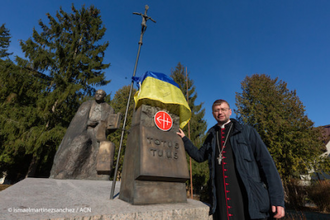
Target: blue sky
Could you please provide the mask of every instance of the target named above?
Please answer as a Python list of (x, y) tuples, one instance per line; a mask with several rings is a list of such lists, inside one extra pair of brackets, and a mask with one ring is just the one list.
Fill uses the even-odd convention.
[(136, 57), (141, 27), (141, 17), (131, 13), (136, 12), (143, 13), (146, 3), (150, 7), (148, 13), (157, 23), (149, 21), (147, 30), (145, 34), (136, 76), (140, 76), (148, 70), (168, 74), (177, 66), (178, 62), (187, 67), (191, 79), (193, 79), (198, 97), (196, 104), (203, 102), (206, 113), (205, 118), (210, 128), (215, 122), (211, 114), (211, 106), (214, 100), (221, 98), (226, 99), (235, 110), (235, 92), (242, 92), (240, 82), (246, 77), (256, 73), (269, 75), (273, 79), (277, 77), (287, 83), (288, 90), (297, 90), (297, 94), (304, 105), (308, 116), (317, 126), (330, 124), (330, 103), (329, 99), (330, 71), (330, 0), (208, 0), (204, 1), (190, 0), (177, 1), (173, 0), (160, 1), (132, 0), (100, 0), (96, 1), (38, 0), (31, 1), (21, 0), (3, 0), (0, 12), (0, 24), (6, 23), (6, 27), (11, 30), (12, 42), (9, 51), (19, 56), (24, 56), (19, 45), (19, 40), (26, 40), (31, 37), (33, 28), (39, 28), (38, 23), (39, 19), (47, 23), (46, 12), (54, 16), (61, 6), (65, 12), (70, 12), (72, 2), (78, 10), (84, 3), (87, 8), (92, 4), (101, 10), (101, 17), (107, 30), (103, 40), (110, 43), (105, 55), (105, 62), (112, 64), (106, 71), (106, 78), (112, 80), (110, 84), (103, 88), (107, 93), (114, 95), (116, 91), (125, 85), (130, 85)]

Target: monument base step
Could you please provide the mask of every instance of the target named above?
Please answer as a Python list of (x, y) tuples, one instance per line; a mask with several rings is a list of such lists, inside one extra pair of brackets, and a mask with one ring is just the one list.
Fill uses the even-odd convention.
[[(110, 194), (112, 183), (111, 181), (88, 180), (68, 180), (31, 178), (27, 178), (0, 192), (0, 219), (50, 219), (63, 220), (95, 220), (99, 219), (106, 220), (138, 219), (149, 220), (159, 219), (176, 220), (187, 219), (191, 220), (196, 219), (213, 219), (208, 214), (209, 210), (208, 206), (199, 201), (188, 199), (186, 203), (159, 204), (155, 205), (132, 205), (121, 200), (117, 196), (112, 200), (110, 200)], [(116, 182), (115, 195), (119, 194), (120, 182)]]

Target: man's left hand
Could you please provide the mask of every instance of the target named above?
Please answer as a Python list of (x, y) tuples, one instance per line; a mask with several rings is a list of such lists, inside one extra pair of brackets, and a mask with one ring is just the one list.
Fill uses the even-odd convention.
[(280, 206), (272, 206), (272, 211), (274, 215), (273, 218), (274, 218), (278, 219), (283, 217), (285, 216), (285, 212), (284, 207)]

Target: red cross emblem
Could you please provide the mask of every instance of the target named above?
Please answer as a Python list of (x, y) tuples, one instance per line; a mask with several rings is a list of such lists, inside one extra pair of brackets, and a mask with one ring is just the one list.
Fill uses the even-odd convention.
[(163, 111), (160, 111), (155, 114), (154, 119), (156, 126), (160, 129), (164, 131), (169, 131), (167, 130), (171, 129), (173, 122), (172, 124), (172, 119), (170, 115), (167, 113)]

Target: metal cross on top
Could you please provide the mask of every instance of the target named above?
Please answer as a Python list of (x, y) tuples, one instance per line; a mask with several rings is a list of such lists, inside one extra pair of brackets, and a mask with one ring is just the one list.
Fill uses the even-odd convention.
[(142, 21), (141, 26), (142, 26), (141, 30), (141, 34), (139, 44), (142, 44), (142, 41), (143, 35), (147, 28), (147, 24), (146, 24), (149, 19), (155, 23), (156, 23), (156, 21), (152, 19), (152, 18), (147, 15), (147, 10), (148, 12), (149, 6), (147, 5), (145, 5), (145, 10), (144, 14), (136, 12), (132, 12), (134, 13), (132, 14), (139, 15), (142, 17)]

